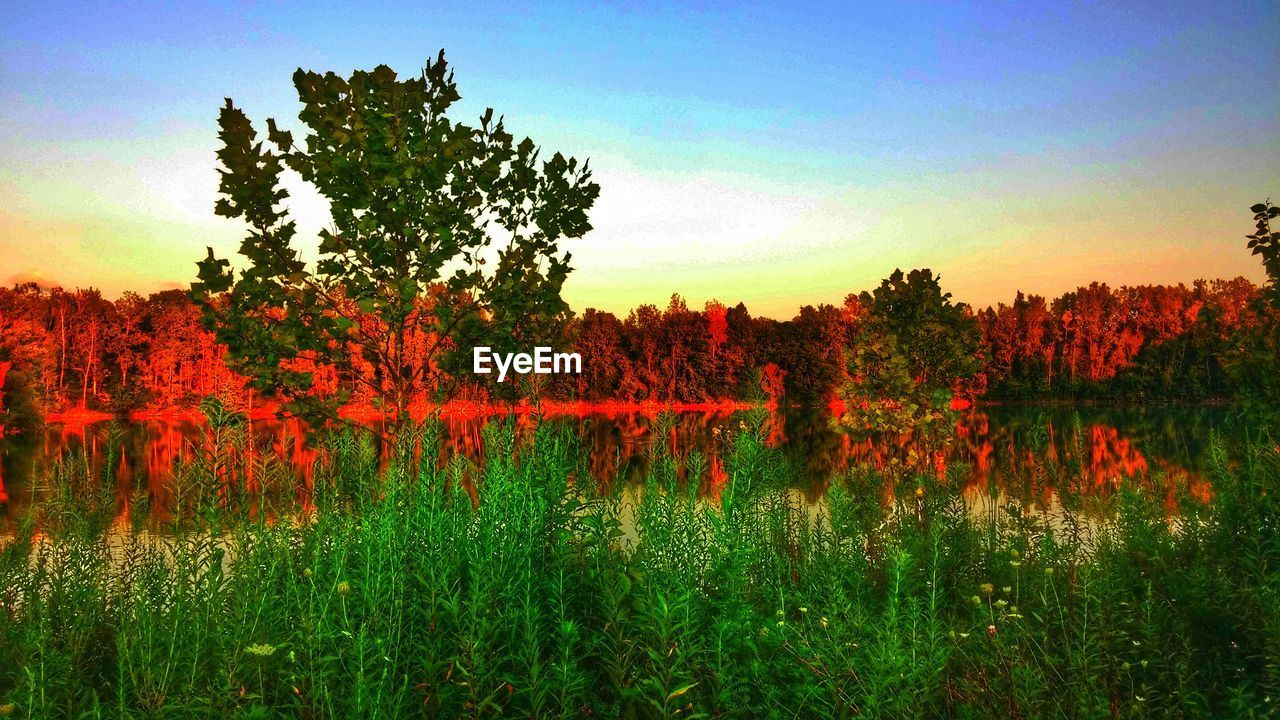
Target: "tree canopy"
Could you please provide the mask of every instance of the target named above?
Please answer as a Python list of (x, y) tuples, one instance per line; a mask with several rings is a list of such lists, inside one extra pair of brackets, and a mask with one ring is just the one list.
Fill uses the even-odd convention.
[(872, 292), (862, 292), (857, 300), (865, 311), (849, 351), (849, 380), (841, 390), (847, 411), (841, 419), (843, 425), (857, 431), (907, 431), (937, 419), (946, 410), (954, 389), (981, 369), (981, 336), (977, 321), (966, 305), (952, 303), (950, 294), (942, 291), (938, 280), (929, 269), (918, 269), (906, 274), (898, 269)]
[[(531, 138), (516, 141), (489, 109), (475, 126), (453, 120), (446, 113), (461, 96), (442, 53), (417, 76), (401, 80), (387, 65), (345, 76), (299, 70), (293, 76), (306, 134), (298, 139), (268, 118), (265, 143), (249, 119), (229, 98), (219, 114), (221, 179), (216, 214), (244, 220), (250, 228), (239, 249), (247, 266), (238, 272), (210, 249), (192, 291), (203, 307), (205, 323), (229, 349), (229, 363), (259, 390), (280, 397), (293, 412), (318, 419), (331, 416), (343, 398), (309, 392), (321, 364), (348, 373), (352, 362), (374, 367), (371, 388), (393, 418), (403, 420), (412, 393), (438, 380), (442, 371), (459, 367), (472, 345), (483, 344), (507, 351), (549, 335), (570, 316), (560, 290), (570, 270), (570, 255), (559, 248), (561, 239), (581, 237), (591, 229), (587, 214), (599, 193), (587, 164), (556, 152), (546, 159)], [(333, 225), (321, 232), (317, 260), (308, 263), (293, 244), (297, 227), (282, 204), (289, 196), (281, 183), (287, 168), (327, 199)]]

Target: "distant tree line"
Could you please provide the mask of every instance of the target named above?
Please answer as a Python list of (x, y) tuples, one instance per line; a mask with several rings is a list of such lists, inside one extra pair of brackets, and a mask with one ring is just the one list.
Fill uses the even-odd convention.
[(978, 314), (986, 355), (984, 368), (991, 397), (1002, 399), (1038, 399), (1047, 397), (1140, 400), (1197, 400), (1234, 395), (1236, 380), (1223, 367), (1240, 334), (1260, 330), (1259, 287), (1243, 278), (1230, 280), (1198, 281), (1191, 285), (1152, 285), (1113, 289), (1098, 282), (1052, 299), (1019, 293), (1012, 303), (985, 309)]
[[(722, 400), (818, 405), (858, 396), (902, 398), (924, 387), (965, 397), (1015, 401), (1074, 399), (1193, 401), (1233, 396), (1268, 368), (1267, 339), (1260, 337), (1252, 375), (1233, 371), (1247, 339), (1275, 328), (1277, 311), (1263, 300), (1265, 290), (1245, 279), (1117, 288), (1095, 283), (1051, 300), (1019, 293), (1013, 302), (977, 311), (945, 302), (933, 275), (919, 270), (907, 277), (898, 272), (874, 294), (850, 295), (842, 305), (805, 306), (789, 321), (752, 316), (746, 307), (715, 302), (693, 309), (677, 294), (664, 308), (644, 304), (623, 317), (590, 308), (561, 326), (555, 345), (582, 354), (582, 375), (527, 375), (500, 385), (462, 369), (421, 374), (414, 398), (431, 402), (446, 398), (488, 402), (533, 398), (598, 403), (700, 403)], [(128, 292), (113, 302), (94, 290), (65, 291), (26, 284), (0, 290), (0, 406), (6, 427), (30, 426), (46, 413), (83, 408), (111, 412), (189, 408), (210, 395), (243, 405), (249, 385), (225, 364), (226, 351), (201, 323), (201, 310), (183, 291), (165, 291), (144, 297)], [(341, 368), (303, 358), (290, 361), (312, 377), (309, 392), (341, 396), (353, 405), (373, 403), (388, 372), (357, 357)], [(425, 361), (435, 339), (424, 333), (410, 339), (404, 352), (408, 362)]]

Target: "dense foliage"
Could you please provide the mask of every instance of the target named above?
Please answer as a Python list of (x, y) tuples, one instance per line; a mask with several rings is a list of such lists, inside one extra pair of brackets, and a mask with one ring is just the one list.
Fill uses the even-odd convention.
[[(1105, 495), (1076, 496), (1071, 488), (1087, 486), (1088, 468), (1048, 460), (998, 494), (961, 494), (953, 477), (888, 477), (855, 469), (838, 479), (820, 506), (805, 506), (786, 490), (800, 470), (748, 427), (721, 437), (725, 476), (708, 478), (705, 455), (672, 456), (657, 433), (649, 478), (625, 489), (589, 474), (575, 435), (539, 427), (530, 438), (493, 424), (483, 468), (457, 457), (443, 466), (412, 458), (435, 457), (438, 426), (418, 427), (384, 460), (368, 436), (339, 433), (324, 440), (304, 507), (279, 468), (247, 457), (237, 419), (218, 411), (209, 423), (206, 454), (177, 472), (165, 511), (180, 519), (165, 524), (149, 518), (145, 492), (130, 498), (128, 522), (117, 524), (114, 477), (92, 477), (75, 457), (56, 467), (44, 499), (0, 552), (0, 713), (16, 717), (861, 717), (1268, 717), (1280, 699), (1280, 457), (1273, 443), (1213, 452), (1211, 500), (1183, 497), (1177, 521), (1137, 482)], [(1046, 482), (1059, 489), (1059, 502), (1044, 513), (1029, 501)]]
[(860, 295), (859, 306), (865, 310), (848, 353), (850, 379), (842, 389), (844, 408), (840, 418), (842, 425), (855, 432), (906, 432), (939, 421), (950, 407), (953, 390), (973, 390), (971, 383), (980, 374), (981, 354), (977, 324), (967, 306), (954, 304), (929, 270), (917, 270), (905, 275), (898, 270), (873, 292)]
[(1240, 337), (1263, 333), (1268, 313), (1259, 313), (1255, 305), (1260, 289), (1244, 279), (1197, 281), (1193, 285), (1124, 287), (1113, 289), (1097, 282), (1047, 302), (1043, 297), (1018, 295), (1011, 305), (1002, 304), (979, 313), (988, 355), (986, 372), (992, 395), (1006, 399), (1032, 399), (1044, 397), (1144, 400), (1158, 399), (1187, 400), (1229, 397), (1241, 388), (1223, 369), (1224, 354), (1236, 347)]
[[(1278, 312), (1258, 306), (1259, 289), (1245, 279), (1173, 286), (1109, 287), (1096, 283), (1049, 302), (1034, 295), (976, 312), (982, 361), (975, 378), (954, 388), (969, 396), (986, 386), (986, 396), (998, 399), (1101, 398), (1140, 400), (1192, 400), (1226, 397), (1275, 377), (1275, 354), (1267, 355), (1266, 343), (1275, 344)], [(592, 402), (694, 403), (726, 399), (826, 403), (850, 377), (849, 361), (865, 310), (855, 296), (841, 306), (805, 307), (790, 321), (753, 317), (745, 306), (713, 303), (699, 311), (677, 297), (665, 308), (641, 306), (624, 318), (592, 309), (569, 321), (556, 345), (583, 354), (582, 376), (528, 376), (516, 390), (523, 396)], [(117, 411), (194, 407), (209, 394), (243, 407), (248, 397), (244, 380), (223, 363), (224, 350), (200, 324), (200, 310), (177, 290), (143, 298), (129, 293), (112, 303), (90, 289), (72, 292), (26, 285), (0, 291), (0, 367), (8, 370), (1, 402), (7, 425), (18, 425), (16, 413), (33, 420), (39, 413), (79, 407)], [(378, 382), (378, 370), (354, 359), (346, 371), (316, 368), (312, 393), (345, 393), (352, 404), (371, 402), (369, 384)], [(498, 396), (493, 385), (464, 372), (452, 386), (453, 397), (480, 400)], [(1262, 347), (1247, 357), (1252, 369), (1233, 376), (1224, 365), (1234, 350), (1252, 341)], [(441, 386), (421, 382), (416, 396), (434, 398)]]

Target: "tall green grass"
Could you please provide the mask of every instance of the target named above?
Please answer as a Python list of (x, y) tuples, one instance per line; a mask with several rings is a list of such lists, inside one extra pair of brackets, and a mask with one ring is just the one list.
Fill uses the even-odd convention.
[[(427, 423), (383, 453), (368, 436), (338, 431), (324, 437), (305, 507), (269, 460), (256, 456), (234, 426), (214, 426), (208, 453), (176, 473), (175, 485), (148, 514), (148, 495), (130, 492), (130, 523), (116, 522), (117, 483), (74, 459), (57, 466), (40, 501), (0, 552), (0, 716), (33, 718), (768, 717), (1272, 717), (1280, 700), (1280, 458), (1273, 442), (1252, 444), (1232, 458), (1216, 443), (1210, 503), (1187, 500), (1175, 519), (1135, 484), (1081, 513), (1086, 499), (1065, 493), (1059, 513), (1048, 517), (1002, 496), (979, 513), (958, 489), (958, 478), (895, 478), (886, 504), (886, 478), (859, 470), (839, 479), (815, 509), (787, 490), (803, 471), (749, 428), (725, 439), (725, 480), (717, 501), (705, 498), (707, 458), (677, 457), (657, 441), (644, 487), (618, 488), (588, 474), (585, 453), (572, 433), (541, 426), (524, 439), (510, 425), (490, 424), (484, 466), (458, 458), (439, 464), (439, 428)], [(1068, 488), (1078, 468), (1053, 466), (1033, 481)], [(243, 491), (251, 467), (256, 489)]]

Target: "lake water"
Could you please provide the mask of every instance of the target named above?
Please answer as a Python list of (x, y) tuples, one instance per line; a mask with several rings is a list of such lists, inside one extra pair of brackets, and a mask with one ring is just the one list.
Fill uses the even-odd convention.
[[(1006, 484), (1022, 479), (1017, 491), (1031, 501), (1045, 500), (1057, 490), (1050, 482), (1026, 488), (1028, 469), (1048, 462), (1073, 466), (1077, 491), (1105, 495), (1127, 477), (1147, 481), (1173, 507), (1183, 492), (1205, 497), (1210, 488), (1202, 472), (1211, 433), (1226, 426), (1226, 412), (1212, 409), (1147, 410), (1080, 408), (1067, 410), (994, 407), (966, 412), (945, 452), (923, 452), (909, 437), (854, 441), (832, 426), (830, 415), (815, 412), (763, 413), (682, 413), (664, 417), (636, 413), (553, 417), (541, 421), (570, 426), (588, 451), (591, 474), (599, 482), (634, 483), (646, 475), (653, 442), (662, 441), (679, 458), (695, 448), (709, 459), (705, 482), (711, 488), (724, 479), (723, 440), (747, 424), (760, 427), (769, 444), (791, 455), (802, 468), (793, 492), (813, 503), (820, 499), (833, 480), (849, 469), (872, 468), (891, 474), (902, 468), (925, 472), (958, 471), (967, 492), (1010, 491)], [(194, 422), (107, 422), (73, 426), (51, 426), (41, 433), (0, 438), (0, 520), (12, 520), (29, 504), (56, 461), (86, 452), (95, 471), (112, 461), (122, 497), (140, 487), (155, 495), (163, 492), (175, 466), (196, 457), (205, 443), (206, 428)], [(315, 457), (297, 423), (256, 421), (252, 426), (258, 449), (278, 455), (296, 472), (300, 488)], [(442, 452), (482, 460), (482, 429), (491, 417), (444, 420)], [(527, 432), (535, 421), (522, 416), (514, 421)]]

